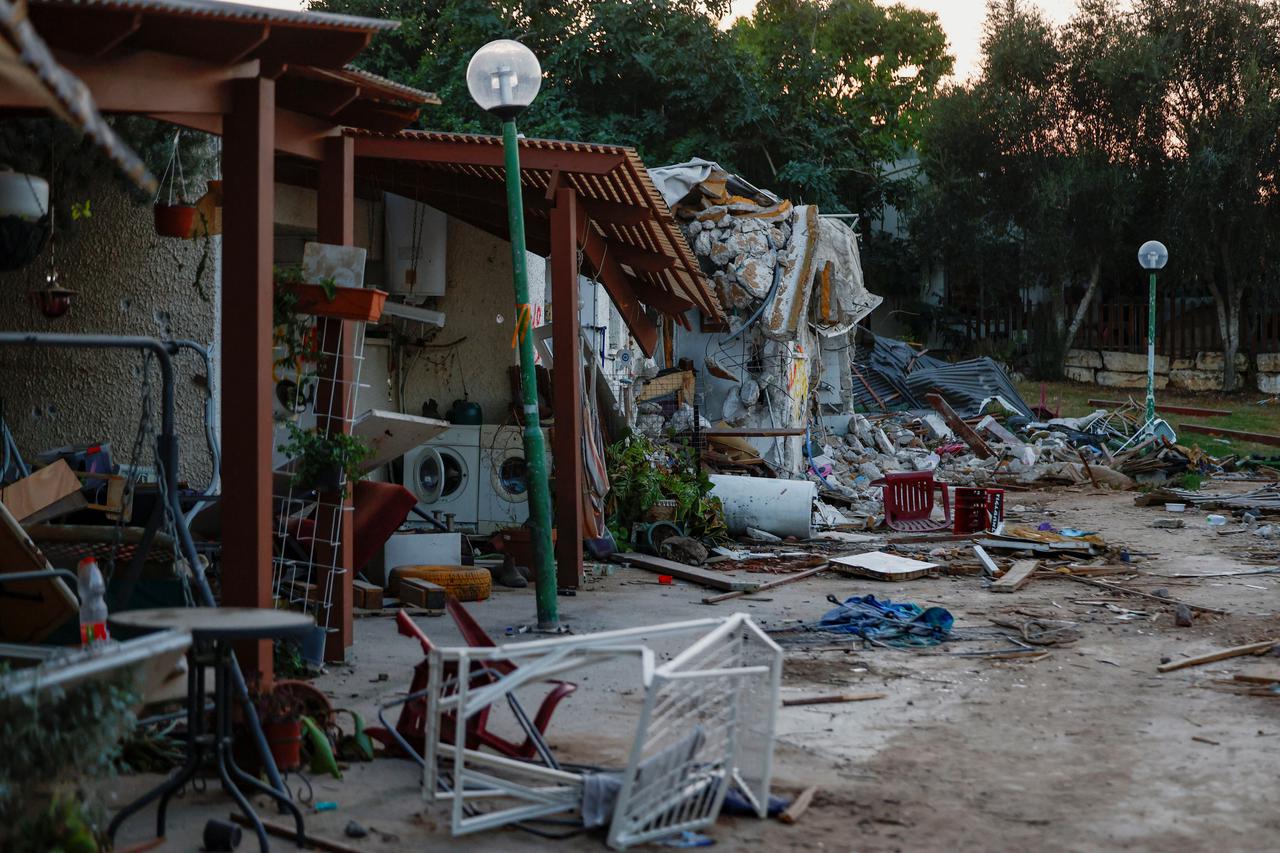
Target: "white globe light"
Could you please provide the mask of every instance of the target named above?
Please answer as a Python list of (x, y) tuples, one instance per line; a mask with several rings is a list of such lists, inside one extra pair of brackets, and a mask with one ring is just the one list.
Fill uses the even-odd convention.
[(1164, 245), (1157, 241), (1152, 240), (1144, 243), (1138, 251), (1138, 259), (1141, 266), (1148, 270), (1158, 270), (1164, 268), (1168, 259), (1168, 251)]
[(469, 91), (474, 101), (483, 109), (506, 119), (512, 118), (531, 104), (539, 91), (541, 80), (541, 66), (531, 50), (519, 42), (507, 38), (487, 43), (474, 54), (468, 65), (466, 76)]

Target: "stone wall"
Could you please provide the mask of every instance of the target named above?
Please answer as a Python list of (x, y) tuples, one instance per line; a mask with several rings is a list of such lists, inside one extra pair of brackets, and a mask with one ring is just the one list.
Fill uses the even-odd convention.
[[(1066, 378), (1074, 381), (1124, 389), (1146, 389), (1147, 357), (1145, 353), (1132, 353), (1073, 349), (1068, 352), (1064, 371)], [(1223, 354), (1218, 352), (1201, 352), (1194, 358), (1169, 359), (1165, 356), (1156, 356), (1156, 390), (1168, 388), (1193, 392), (1222, 390)], [(1268, 393), (1279, 393), (1269, 388), (1280, 389), (1280, 354), (1258, 354), (1257, 377), (1258, 388)], [(1247, 374), (1254, 369), (1247, 355), (1238, 353), (1234, 361), (1237, 373), (1235, 390), (1244, 387)]]
[[(105, 175), (85, 191), (92, 214), (58, 230), (56, 254), (60, 284), (77, 292), (69, 314), (57, 319), (45, 319), (28, 294), (43, 287), (49, 263), (49, 248), (24, 269), (0, 274), (1, 328), (8, 331), (133, 335), (190, 339), (205, 345), (218, 337), (220, 238), (211, 238), (199, 284), (195, 274), (205, 250), (203, 242), (156, 237), (151, 206), (133, 201), (113, 175)], [(37, 451), (81, 442), (111, 442), (115, 461), (152, 465), (150, 449), (138, 461), (129, 458), (141, 412), (140, 387), (142, 357), (134, 351), (64, 350), (0, 347), (0, 399), (5, 417), (24, 456), (30, 461)], [(193, 377), (204, 372), (190, 353), (178, 357), (177, 425), (181, 450), (179, 476), (202, 489), (212, 469), (204, 438), (202, 389), (193, 384)], [(159, 378), (154, 368), (154, 428), (159, 428)]]

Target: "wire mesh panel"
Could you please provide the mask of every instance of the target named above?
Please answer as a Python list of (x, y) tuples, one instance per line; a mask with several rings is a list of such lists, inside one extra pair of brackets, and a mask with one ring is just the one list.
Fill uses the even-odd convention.
[[(767, 798), (773, 734), (773, 716), (781, 664), (781, 652), (745, 615), (737, 614), (656, 671), (648, 688), (640, 724), (609, 833), (609, 845), (617, 849), (708, 825), (715, 819), (730, 785), (739, 776), (753, 781), (746, 790), (763, 816)], [(743, 733), (744, 721), (752, 730)]]
[[(763, 817), (767, 808), (776, 708), (781, 675), (782, 651), (743, 613), (726, 618), (690, 621), (491, 648), (435, 649), (430, 656), (427, 739), (424, 757), (424, 799), (450, 802), (454, 836), (538, 817), (604, 808), (605, 815), (588, 825), (610, 823), (609, 844), (616, 849), (706, 826), (715, 820), (730, 785), (737, 784)], [(468, 746), (456, 733), (465, 730), (465, 719), (511, 696), (522, 687), (607, 661), (615, 668), (626, 657), (638, 661), (645, 696), (627, 766), (619, 772), (580, 773), (483, 753)], [(642, 643), (661, 637), (695, 633), (702, 635), (669, 662), (657, 667), (653, 651)], [(517, 666), (496, 680), (490, 663), (501, 659)], [(608, 788), (608, 807), (589, 806), (593, 794)], [(443, 732), (452, 732), (454, 743), (445, 742)]]
[[(333, 604), (348, 569), (341, 565), (343, 519), (352, 510), (351, 488), (344, 471), (338, 474), (336, 489), (317, 489), (313, 483), (298, 482), (296, 458), (276, 474), (274, 483), (275, 525), (275, 553), (273, 563), (273, 597), (315, 615), (317, 626), (334, 631)], [(291, 395), (276, 393), (291, 411), (277, 427), (275, 434), (278, 445), (288, 440), (289, 424), (303, 432), (312, 432), (326, 440), (339, 433), (351, 433), (354, 424), (365, 342), (365, 322), (316, 318), (310, 332), (314, 336), (313, 365), (289, 365), (285, 370), (277, 360), (277, 390), (282, 379), (293, 383)], [(338, 370), (344, 358), (350, 363), (347, 370)]]

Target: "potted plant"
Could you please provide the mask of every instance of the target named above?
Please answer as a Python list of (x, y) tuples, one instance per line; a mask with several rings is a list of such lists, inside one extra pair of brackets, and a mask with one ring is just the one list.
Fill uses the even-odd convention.
[(359, 479), (361, 475), (360, 464), (372, 452), (360, 438), (341, 432), (322, 432), (316, 428), (304, 429), (293, 422), (288, 422), (289, 440), (276, 449), (294, 459), (293, 485), (325, 492), (340, 491), (346, 496), (346, 484)]
[[(155, 232), (160, 236), (186, 239), (193, 235), (197, 211), (196, 206), (188, 200), (185, 178), (179, 153), (181, 130), (175, 132), (170, 158), (162, 175), (158, 194), (153, 207)], [(160, 201), (160, 194), (164, 191), (166, 180), (168, 185), (168, 202)]]
[(376, 322), (380, 317), (388, 294), (384, 291), (372, 288), (339, 286), (333, 278), (327, 276), (316, 283), (309, 283), (304, 280), (300, 266), (292, 265), (275, 268), (275, 287), (277, 293), (284, 291), (290, 294), (293, 300), (293, 308), (297, 313), (363, 322)]
[(277, 368), (294, 373), (298, 387), (312, 375), (310, 367), (318, 362), (321, 354), (318, 334), (312, 321), (299, 309), (297, 292), (293, 288), (279, 285), (285, 274), (277, 267), (273, 304), (273, 345), (283, 353), (274, 361)]
[(270, 689), (257, 691), (254, 696), (254, 704), (264, 736), (277, 767), (283, 772), (301, 767), (302, 728), (301, 717), (304, 710), (295, 693), (286, 690)]

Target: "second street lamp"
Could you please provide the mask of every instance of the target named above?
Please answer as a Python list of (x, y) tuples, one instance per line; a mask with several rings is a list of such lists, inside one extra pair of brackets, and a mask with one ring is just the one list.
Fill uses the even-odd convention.
[(1146, 421), (1149, 426), (1156, 419), (1155, 400), (1155, 349), (1156, 327), (1156, 273), (1166, 265), (1168, 258), (1168, 251), (1162, 243), (1153, 240), (1143, 243), (1138, 252), (1138, 259), (1141, 266), (1149, 272), (1148, 341), (1148, 366), (1146, 412)]
[(524, 426), (523, 437), (529, 489), (529, 518), (532, 531), (538, 628), (542, 630), (558, 630), (556, 574), (551, 536), (551, 512), (545, 444), (540, 422), (535, 365), (531, 331), (532, 315), (529, 300), (519, 149), (515, 118), (533, 102), (540, 88), (541, 70), (537, 58), (525, 45), (504, 38), (486, 44), (473, 55), (466, 72), (468, 90), (478, 106), (502, 119), (509, 227), (516, 306), (516, 332), (521, 375), (521, 391)]

